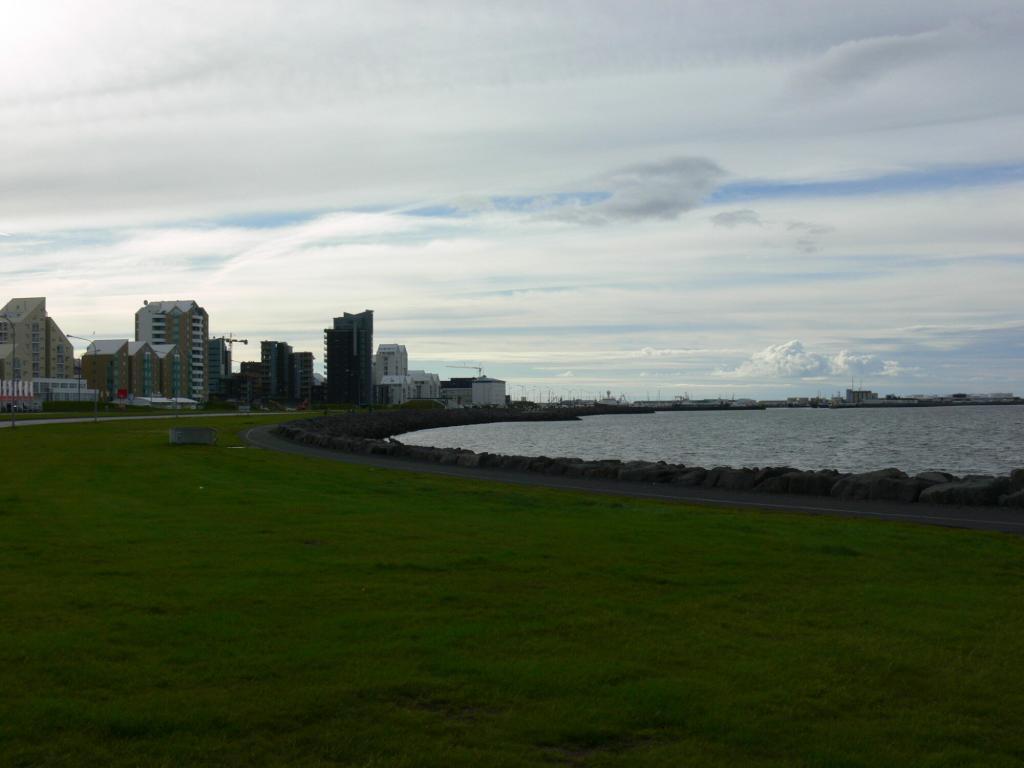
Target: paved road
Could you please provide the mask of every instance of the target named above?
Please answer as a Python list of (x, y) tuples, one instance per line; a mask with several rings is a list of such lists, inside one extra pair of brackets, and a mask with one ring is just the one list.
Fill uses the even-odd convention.
[[(110, 416), (99, 416), (97, 420), (93, 416), (79, 417), (70, 417), (47, 419), (31, 419), (15, 421), (16, 427), (59, 424), (89, 423), (94, 421), (105, 422), (118, 422), (138, 420), (158, 420), (184, 418), (215, 418), (231, 416), (243, 416), (280, 415), (280, 412), (256, 412), (250, 413), (228, 412), (200, 412), (198, 413), (185, 413), (154, 415)], [(0, 413), (0, 428), (11, 428), (10, 416), (5, 421)]]
[(881, 502), (850, 501), (825, 497), (750, 493), (701, 488), (688, 488), (665, 484), (649, 484), (541, 475), (507, 470), (468, 468), (438, 465), (397, 457), (351, 455), (327, 449), (294, 443), (272, 434), (273, 425), (251, 427), (241, 435), (248, 444), (259, 448), (315, 458), (386, 469), (393, 469), (470, 479), (496, 481), (510, 484), (709, 505), (848, 517), (870, 518), (929, 525), (1024, 534), (1024, 511), (995, 507), (962, 507)]

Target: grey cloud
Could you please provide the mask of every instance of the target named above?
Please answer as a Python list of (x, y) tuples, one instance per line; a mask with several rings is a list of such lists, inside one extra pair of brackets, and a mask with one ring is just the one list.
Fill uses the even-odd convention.
[(833, 233), (836, 228), (832, 226), (817, 224), (811, 222), (793, 221), (787, 225), (787, 230), (806, 233), (807, 235), (818, 236)]
[(719, 213), (711, 217), (711, 220), (714, 225), (724, 227), (731, 229), (744, 225), (762, 226), (762, 222), (757, 212), (751, 209), (738, 209), (740, 210), (728, 211)]
[(696, 207), (715, 189), (726, 173), (716, 163), (704, 158), (679, 157), (656, 162), (634, 165), (615, 170), (591, 180), (587, 186), (608, 195), (606, 199), (596, 203), (571, 205), (548, 212), (537, 218), (593, 225), (599, 225), (617, 222), (638, 222), (648, 220), (674, 220), (683, 213)]
[(829, 93), (841, 94), (844, 90), (878, 79), (895, 70), (939, 55), (958, 46), (961, 36), (949, 28), (907, 35), (888, 35), (847, 41), (831, 47), (819, 58), (796, 73), (791, 85), (795, 91), (817, 96)]
[(820, 251), (820, 237), (831, 233), (835, 231), (835, 227), (802, 221), (791, 221), (787, 226), (787, 230), (799, 234), (795, 244), (799, 251), (808, 254), (812, 254)]

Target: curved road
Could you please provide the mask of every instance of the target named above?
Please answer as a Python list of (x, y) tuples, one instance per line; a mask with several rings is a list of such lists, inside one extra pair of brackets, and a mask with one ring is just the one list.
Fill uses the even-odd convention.
[(358, 465), (512, 484), (668, 501), (823, 515), (880, 519), (938, 526), (1024, 534), (1024, 510), (996, 507), (964, 507), (849, 500), (785, 494), (764, 494), (678, 486), (667, 484), (650, 484), (592, 479), (571, 478), (489, 468), (482, 469), (433, 464), (400, 457), (354, 455), (293, 442), (276, 436), (271, 431), (275, 425), (251, 427), (242, 433), (243, 440), (251, 446), (285, 453)]

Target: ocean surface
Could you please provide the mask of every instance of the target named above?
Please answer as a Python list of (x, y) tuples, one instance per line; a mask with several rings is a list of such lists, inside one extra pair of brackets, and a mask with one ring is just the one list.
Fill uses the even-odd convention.
[(1024, 465), (1024, 405), (880, 409), (771, 409), (763, 411), (712, 412), (659, 412), (655, 414), (594, 416), (567, 422), (500, 423), (425, 430), (397, 436), (407, 444), (470, 449), (477, 452), (574, 457), (583, 459), (660, 460), (694, 466), (790, 466), (805, 470), (831, 468), (846, 472), (862, 472), (894, 466), (909, 473), (938, 470), (959, 474), (1005, 474)]

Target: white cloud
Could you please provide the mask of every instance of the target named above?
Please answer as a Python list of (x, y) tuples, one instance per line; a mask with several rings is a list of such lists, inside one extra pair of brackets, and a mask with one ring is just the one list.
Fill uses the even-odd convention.
[(734, 370), (721, 372), (722, 375), (732, 375), (742, 378), (754, 377), (768, 379), (826, 379), (838, 377), (896, 376), (918, 370), (905, 368), (893, 360), (883, 360), (872, 354), (856, 354), (844, 349), (832, 354), (807, 351), (800, 340), (792, 340), (787, 342), (766, 347), (752, 355)]

